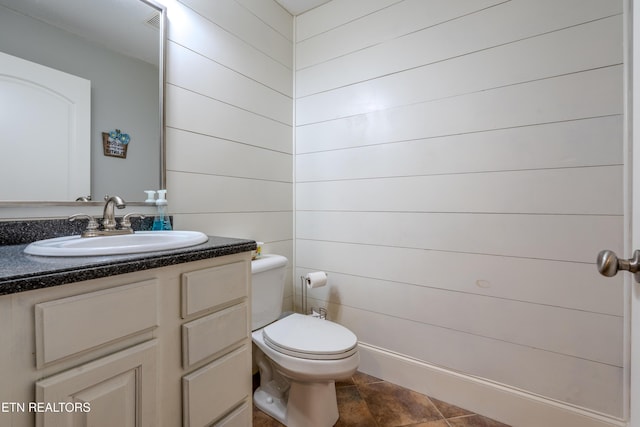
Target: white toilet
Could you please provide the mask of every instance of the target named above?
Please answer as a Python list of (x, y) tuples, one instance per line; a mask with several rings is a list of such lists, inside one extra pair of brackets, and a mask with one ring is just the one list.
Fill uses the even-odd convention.
[(356, 371), (360, 360), (357, 348), (357, 338), (349, 329), (330, 321), (300, 314), (281, 315), (287, 258), (277, 255), (264, 255), (252, 263), (252, 338), (257, 348), (253, 357), (260, 371), (260, 385), (254, 394), (254, 402), (257, 407), (288, 427), (329, 427), (334, 425), (339, 417), (335, 389), (335, 380), (348, 378)]

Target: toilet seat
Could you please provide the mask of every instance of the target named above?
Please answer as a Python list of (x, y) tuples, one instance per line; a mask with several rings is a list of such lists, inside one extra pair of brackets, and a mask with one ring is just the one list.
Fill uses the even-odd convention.
[(263, 328), (262, 333), (265, 344), (274, 350), (290, 356), (315, 360), (336, 360), (346, 358), (354, 354), (357, 350), (357, 337), (348, 329), (336, 323), (305, 315), (294, 313)]

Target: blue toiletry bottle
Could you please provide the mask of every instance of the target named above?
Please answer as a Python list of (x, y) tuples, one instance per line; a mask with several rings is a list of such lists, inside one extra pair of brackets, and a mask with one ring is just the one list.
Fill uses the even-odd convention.
[(158, 199), (156, 200), (157, 212), (152, 226), (152, 230), (172, 230), (169, 214), (168, 216), (168, 203), (166, 199), (166, 190), (158, 190)]

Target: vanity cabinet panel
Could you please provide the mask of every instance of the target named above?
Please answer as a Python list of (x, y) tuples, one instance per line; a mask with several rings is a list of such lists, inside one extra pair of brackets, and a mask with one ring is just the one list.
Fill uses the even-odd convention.
[(213, 424), (213, 427), (246, 427), (252, 425), (252, 406), (247, 402), (245, 402), (242, 404), (231, 413), (219, 421)]
[(249, 337), (247, 321), (248, 309), (247, 303), (245, 302), (182, 325), (183, 347), (183, 364), (186, 369), (231, 347)]
[[(175, 427), (182, 425), (251, 425), (251, 421), (241, 409), (244, 403), (251, 407), (252, 389), (250, 323), (250, 251), (35, 290), (0, 296), (0, 322), (4, 327), (0, 333), (0, 402), (12, 402), (26, 407), (0, 413), (0, 427), (98, 426)], [(28, 404), (66, 402), (90, 405), (90, 412), (38, 413), (28, 410)], [(185, 291), (192, 298), (191, 311), (183, 311)]]
[(50, 363), (131, 335), (158, 326), (157, 280), (148, 280), (142, 282), (89, 293), (38, 304), (35, 305), (36, 330), (36, 353), (37, 367), (41, 368)]
[(181, 276), (182, 317), (190, 320), (182, 325), (182, 362), (184, 370), (197, 369), (182, 377), (183, 409), (183, 427), (218, 425), (222, 426), (251, 425), (251, 419), (243, 409), (245, 404), (251, 407), (252, 380), (251, 371), (251, 357), (250, 258), (241, 261), (185, 273)]
[[(47, 402), (54, 406), (52, 411), (37, 412), (36, 427), (81, 427), (85, 426), (100, 427), (152, 427), (157, 425), (155, 417), (157, 367), (156, 362), (156, 340), (144, 343), (36, 382), (36, 402)], [(64, 406), (56, 402), (67, 402)]]
[(234, 301), (246, 298), (248, 294), (250, 267), (245, 261), (189, 272), (182, 275), (182, 317), (186, 318), (192, 315), (228, 305)]
[(183, 378), (183, 404), (184, 414), (183, 427), (198, 427), (211, 425), (215, 421), (231, 410), (244, 400), (250, 398), (252, 387), (252, 380), (251, 375), (238, 375), (239, 372), (251, 372), (251, 348), (248, 344), (206, 365)]

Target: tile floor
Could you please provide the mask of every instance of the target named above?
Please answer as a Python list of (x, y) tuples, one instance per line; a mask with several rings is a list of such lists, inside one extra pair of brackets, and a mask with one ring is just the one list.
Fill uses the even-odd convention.
[[(510, 427), (506, 425), (463, 409), (398, 386), (371, 376), (358, 372), (350, 380), (336, 383), (336, 392), (340, 417), (335, 426), (340, 427), (493, 427)], [(282, 427), (283, 425), (254, 407), (253, 416), (253, 427)]]

